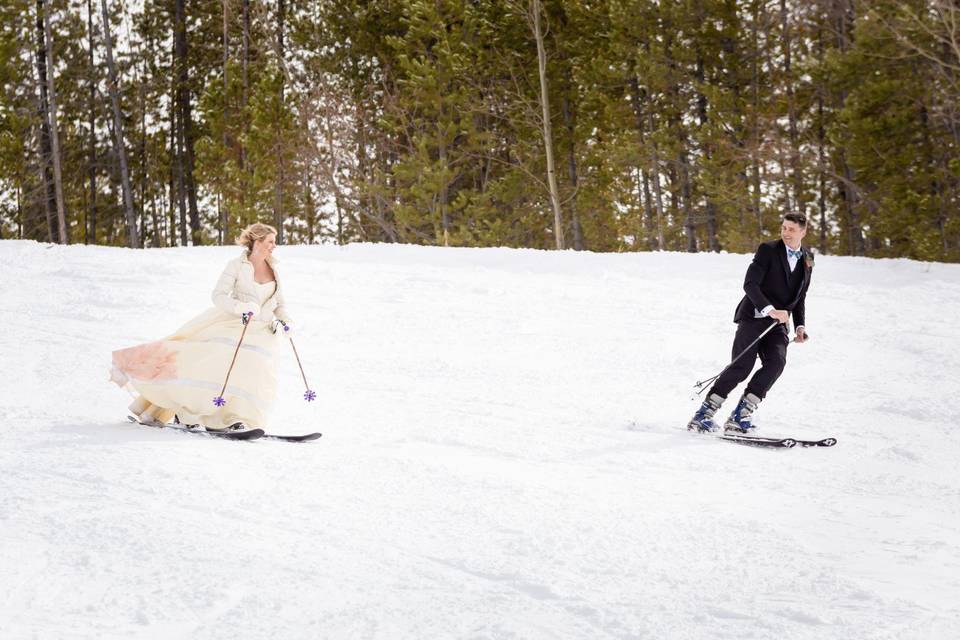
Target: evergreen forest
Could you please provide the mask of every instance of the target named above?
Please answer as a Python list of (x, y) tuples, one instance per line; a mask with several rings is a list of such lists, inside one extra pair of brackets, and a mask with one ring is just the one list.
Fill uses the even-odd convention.
[(137, 0), (0, 0), (0, 238), (140, 247), (230, 244), (243, 226), (259, 220), (279, 228), (278, 243), (388, 242), (471, 247), (499, 246), (600, 251), (753, 251), (758, 242), (775, 237), (783, 213), (803, 212), (811, 222), (805, 243), (826, 254), (960, 262), (960, 3), (956, 0)]

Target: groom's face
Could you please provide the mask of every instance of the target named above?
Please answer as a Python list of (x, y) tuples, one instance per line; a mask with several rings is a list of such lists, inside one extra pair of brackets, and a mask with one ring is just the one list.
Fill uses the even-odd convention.
[(799, 247), (802, 239), (806, 233), (806, 227), (789, 220), (784, 220), (781, 229), (781, 237), (786, 245), (795, 250)]

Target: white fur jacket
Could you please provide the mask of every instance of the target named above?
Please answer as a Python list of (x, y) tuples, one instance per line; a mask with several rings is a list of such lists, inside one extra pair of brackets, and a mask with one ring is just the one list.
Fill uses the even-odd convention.
[[(216, 307), (229, 314), (240, 315), (242, 311), (242, 303), (260, 304), (254, 277), (254, 268), (247, 256), (245, 249), (241, 255), (227, 264), (212, 293), (212, 300)], [(253, 320), (272, 323), (275, 318), (292, 325), (285, 307), (282, 283), (274, 258), (270, 257), (267, 260), (273, 270), (276, 282), (276, 289), (273, 295), (261, 305), (261, 312), (254, 316)]]

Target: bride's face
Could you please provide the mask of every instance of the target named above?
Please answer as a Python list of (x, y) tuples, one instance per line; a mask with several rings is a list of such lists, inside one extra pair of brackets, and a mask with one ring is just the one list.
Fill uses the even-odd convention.
[(268, 257), (272, 255), (272, 253), (276, 246), (276, 235), (271, 233), (262, 239), (254, 241), (253, 253), (259, 256)]

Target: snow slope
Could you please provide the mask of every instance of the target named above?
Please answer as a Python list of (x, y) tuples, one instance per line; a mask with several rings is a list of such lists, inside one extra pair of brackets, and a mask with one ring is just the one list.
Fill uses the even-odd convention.
[(960, 265), (818, 257), (807, 310), (810, 343), (789, 346), (788, 368), (756, 416), (765, 433), (840, 439), (834, 449), (756, 450), (689, 434), (682, 427), (695, 408), (691, 385), (725, 365), (735, 327), (731, 321), (749, 255), (624, 254), (450, 249), (379, 245), (280, 247), (277, 252), (297, 328), (297, 347), (318, 402), (307, 404), (292, 352), (280, 352), (281, 391), (272, 426), (278, 432), (324, 431), (317, 443), (228, 442), (134, 426), (123, 420), (129, 396), (106, 381), (111, 350), (162, 337), (209, 305), (208, 293), (235, 248), (130, 250), (3, 241), (0, 360), (0, 638), (732, 638), (960, 638), (960, 444), (956, 435), (960, 381)]

